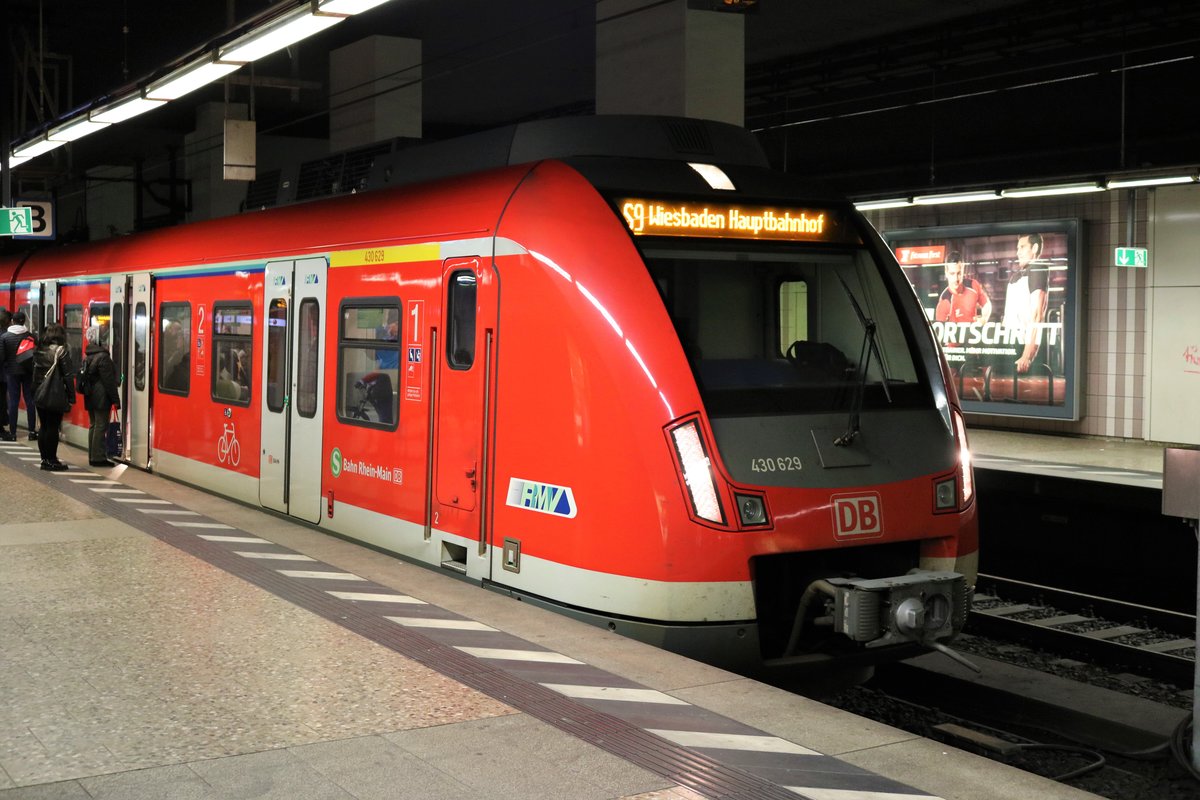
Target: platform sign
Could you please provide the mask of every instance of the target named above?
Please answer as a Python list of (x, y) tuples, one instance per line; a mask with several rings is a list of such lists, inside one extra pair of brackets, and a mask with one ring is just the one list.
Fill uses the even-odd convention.
[(0, 208), (0, 236), (8, 236), (29, 235), (32, 231), (32, 210), (26, 206), (16, 208)]
[(1115, 250), (1115, 264), (1118, 266), (1144, 268), (1148, 267), (1148, 248), (1124, 247), (1117, 247)]

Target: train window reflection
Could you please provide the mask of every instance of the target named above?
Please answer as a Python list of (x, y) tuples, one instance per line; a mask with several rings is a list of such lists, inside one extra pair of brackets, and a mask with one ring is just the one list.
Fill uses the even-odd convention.
[[(840, 251), (782, 248), (758, 251), (708, 250), (665, 248), (646, 249), (647, 263), (691, 365), (709, 413), (715, 416), (830, 412), (848, 410), (862, 384), (864, 405), (869, 408), (907, 408), (927, 401), (928, 386), (922, 386), (904, 319), (899, 315), (880, 266), (862, 249)], [(867, 324), (873, 327), (879, 357), (863, 358)]]
[(297, 412), (304, 417), (311, 418), (316, 415), (318, 392), (318, 362), (320, 327), (320, 310), (318, 302), (310, 298), (302, 301), (300, 306), (298, 323), (297, 396)]
[(135, 390), (144, 392), (146, 384), (148, 321), (147, 308), (146, 303), (140, 302), (135, 305), (133, 337), (134, 341), (134, 356)]
[(476, 277), (472, 271), (462, 271), (451, 274), (449, 293), (449, 316), (447, 334), (447, 358), (451, 368), (464, 370), (469, 369), (473, 364), (475, 356), (475, 340), (477, 305)]
[(398, 422), (398, 400), (400, 345), (400, 301), (394, 298), (382, 299), (365, 298), (349, 301), (341, 307), (339, 338), (338, 418), (344, 422), (372, 427), (395, 429)]
[(158, 388), (166, 393), (186, 396), (190, 389), (191, 309), (190, 302), (164, 302), (160, 307), (160, 327), (158, 362)]
[(63, 324), (66, 332), (67, 346), (73, 364), (78, 365), (82, 364), (83, 346), (83, 307), (80, 303), (63, 306)]
[(267, 346), (266, 357), (267, 361), (266, 390), (268, 411), (279, 414), (284, 409), (287, 389), (288, 306), (286, 298), (275, 298), (269, 303), (267, 317)]
[(252, 388), (252, 348), (253, 310), (250, 305), (213, 303), (213, 360), (211, 396), (215, 401), (237, 405), (249, 405)]
[(111, 355), (113, 362), (119, 386), (124, 380), (124, 306), (120, 303), (113, 305), (111, 320)]

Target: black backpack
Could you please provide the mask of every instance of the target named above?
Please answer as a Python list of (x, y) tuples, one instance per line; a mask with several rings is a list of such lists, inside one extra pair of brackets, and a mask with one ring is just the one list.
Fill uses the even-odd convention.
[(92, 384), (92, 375), (90, 371), (90, 359), (84, 357), (82, 365), (76, 377), (76, 385), (78, 393), (86, 397), (90, 395)]
[(34, 369), (34, 358), (37, 348), (36, 341), (31, 334), (26, 334), (17, 344), (14, 360), (18, 366), (20, 374), (28, 377), (32, 377)]

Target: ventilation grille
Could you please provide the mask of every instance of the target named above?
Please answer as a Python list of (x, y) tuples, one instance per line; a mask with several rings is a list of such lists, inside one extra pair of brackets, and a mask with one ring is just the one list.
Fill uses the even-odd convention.
[(703, 124), (686, 120), (672, 120), (664, 122), (671, 145), (676, 152), (688, 154), (707, 155), (713, 155), (713, 146), (707, 130)]
[(245, 208), (249, 210), (271, 207), (277, 205), (281, 170), (276, 169), (258, 173), (255, 179), (248, 185), (245, 203)]
[(367, 177), (376, 158), (391, 152), (391, 143), (387, 142), (307, 162), (301, 165), (298, 181), (296, 197), (298, 201), (362, 191), (368, 188)]

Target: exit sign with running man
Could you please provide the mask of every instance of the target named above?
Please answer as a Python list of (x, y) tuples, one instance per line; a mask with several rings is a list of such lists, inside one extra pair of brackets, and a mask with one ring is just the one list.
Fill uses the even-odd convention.
[(1138, 267), (1143, 268), (1148, 267), (1148, 248), (1122, 247), (1117, 247), (1115, 250), (1115, 262), (1117, 266), (1130, 267)]

